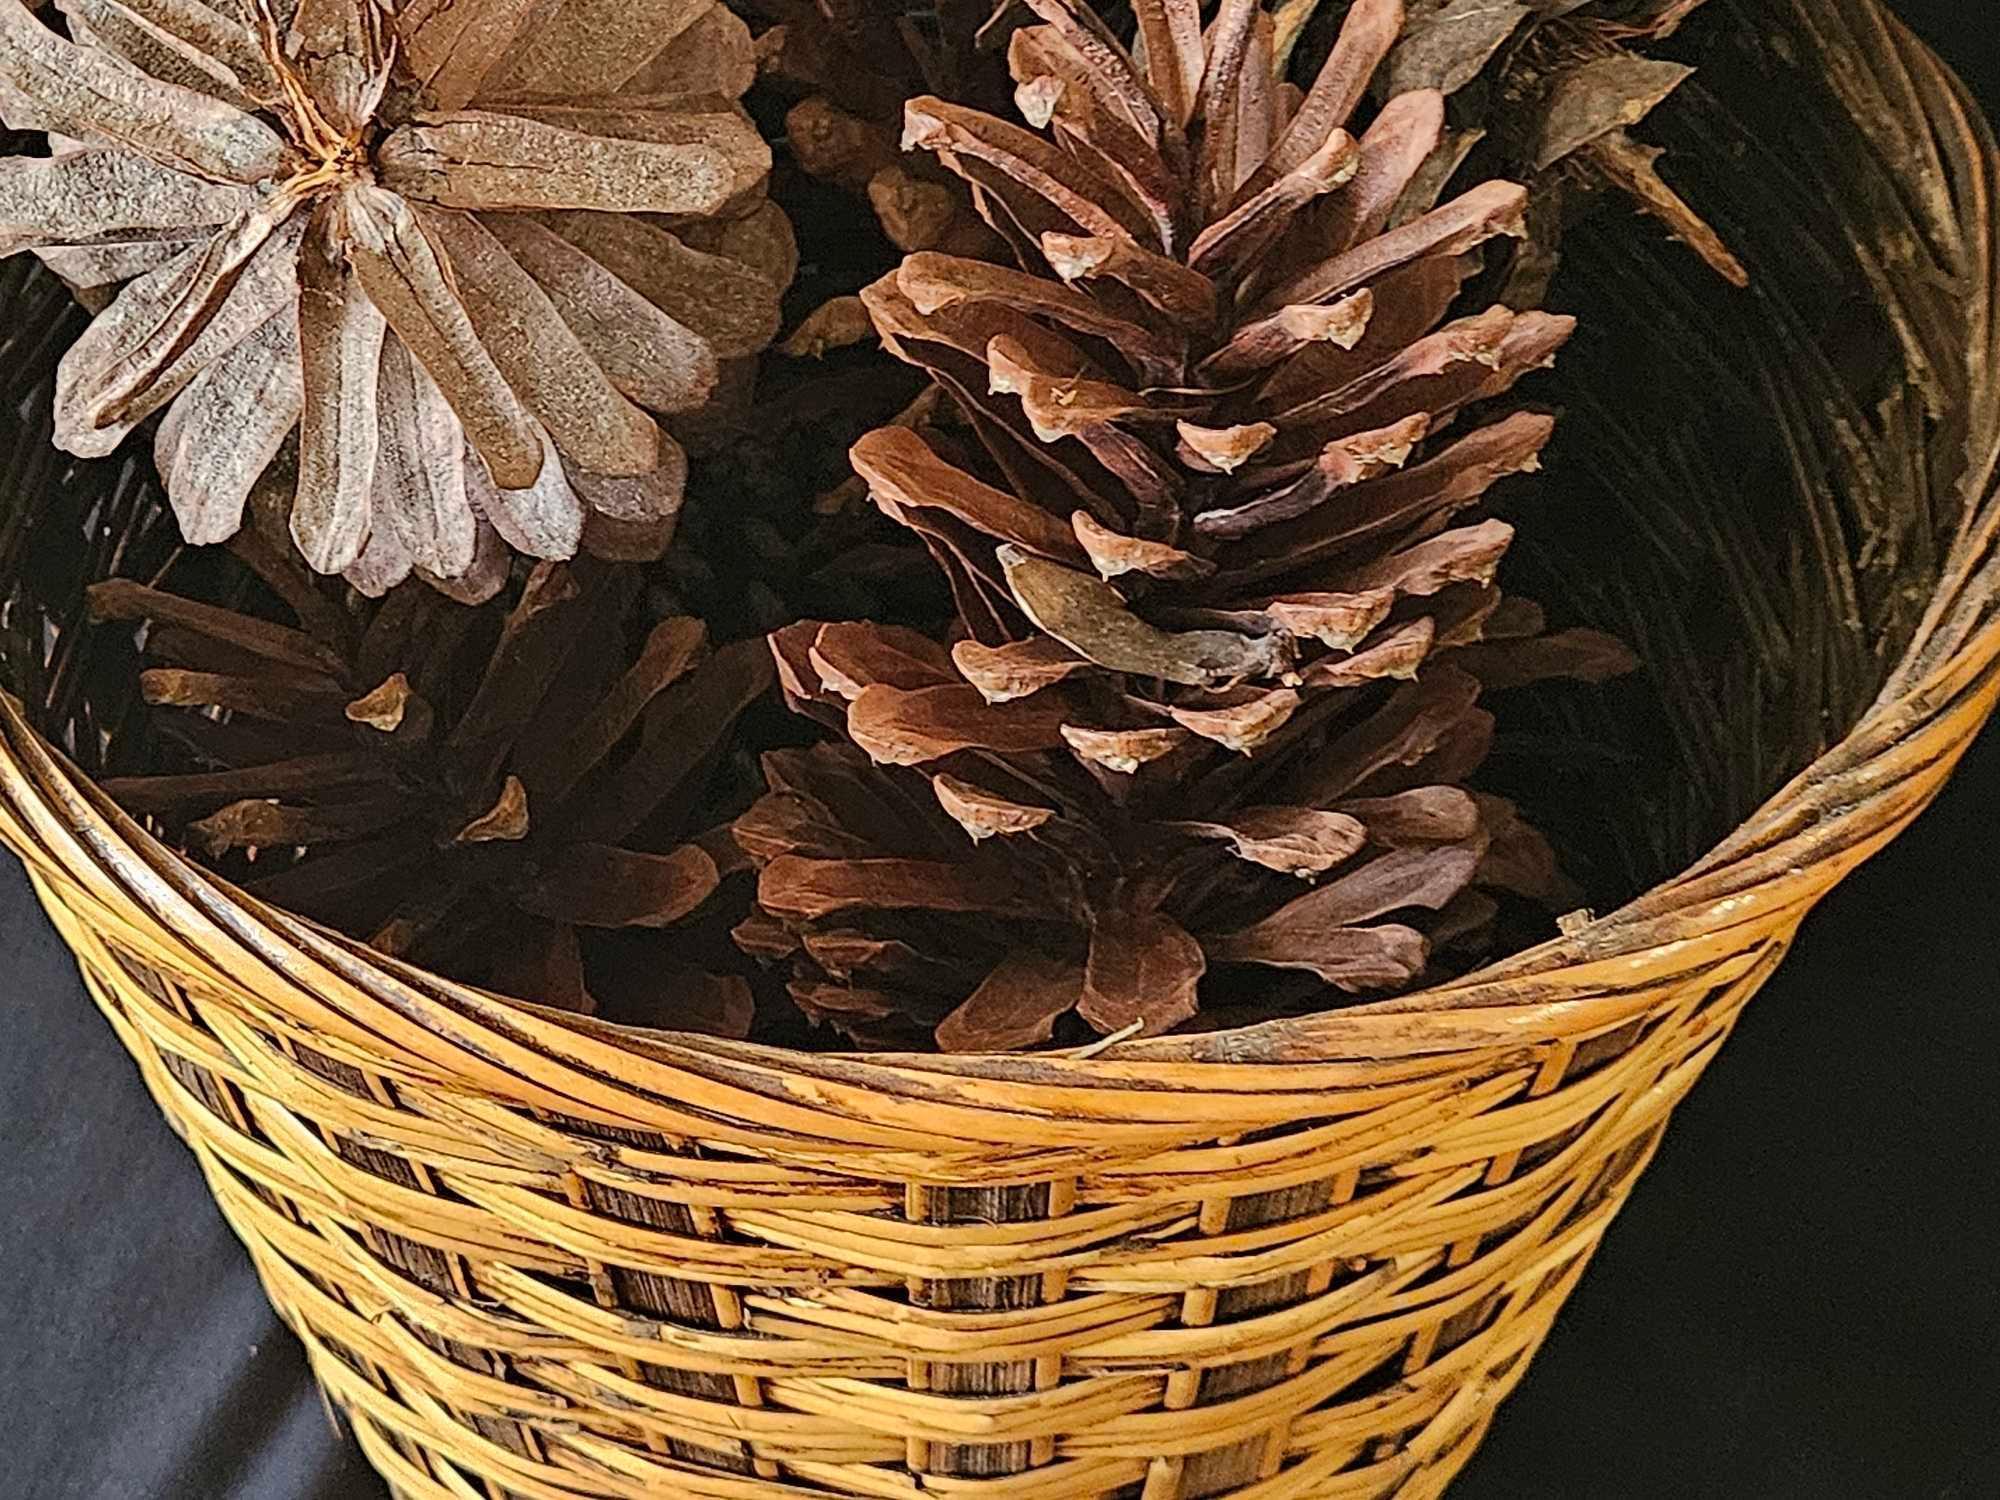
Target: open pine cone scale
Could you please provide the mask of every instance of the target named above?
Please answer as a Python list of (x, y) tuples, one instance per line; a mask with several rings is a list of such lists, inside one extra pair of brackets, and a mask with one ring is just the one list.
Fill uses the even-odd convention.
[(569, 558), (598, 530), (621, 556), (664, 549), (682, 498), (687, 458), (659, 421), (698, 413), (716, 392), (725, 364), (769, 343), (790, 269), (790, 228), (762, 196), (770, 152), (735, 99), (755, 76), (748, 29), (713, 0), (659, 0), (618, 10), (490, 3), (414, 5), (397, 14), (366, 0), (232, 0), (217, 10), (176, 0), (69, 0), (67, 40), (11, 0), (0, 6), (0, 113), (11, 126), (49, 131), (54, 155), (0, 161), (0, 254), (31, 248), (104, 311), (63, 362), (57, 397), (57, 441), (82, 457), (107, 454), (148, 417), (166, 410), (155, 454), (185, 537), (198, 545), (235, 534), (252, 488), (283, 450), (297, 448), (292, 536), (311, 565), (377, 592), (413, 571), (463, 580), (499, 542), (536, 558)]

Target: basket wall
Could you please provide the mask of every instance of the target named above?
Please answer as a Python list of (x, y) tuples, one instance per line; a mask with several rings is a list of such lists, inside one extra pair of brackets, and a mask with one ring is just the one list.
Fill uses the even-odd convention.
[[(1793, 674), (1808, 759), (1846, 693), (1866, 708), (1848, 734), (1693, 868), (1563, 939), (1441, 990), (1298, 1022), (1123, 1046), (1099, 1056), (852, 1058), (623, 1031), (504, 1003), (403, 968), (221, 887), (120, 815), (87, 778), (133, 743), (117, 668), (76, 647), (75, 580), (172, 553), (133, 500), (132, 468), (63, 465), (18, 443), (7, 488), (83, 487), (94, 525), (65, 569), (45, 569), (18, 512), (0, 519), (0, 616), (19, 699), (0, 698), (0, 824), (164, 1113), (184, 1138), (333, 1401), (392, 1488), (410, 1500), (954, 1496), (999, 1500), (1353, 1500), (1440, 1495), (1526, 1367), (1668, 1122), (1818, 898), (1926, 807), (2000, 697), (1993, 152), (1964, 94), (1874, 0), (1769, 0), (1715, 23), (1778, 33), (1800, 103), (1860, 153), (1841, 182), (1850, 273), (1875, 289), (1912, 404), (1803, 408), (1827, 454), (1826, 489), (1870, 485), (1877, 507), (1940, 525), (1943, 547), (1907, 553), (1905, 651), (1866, 672)], [(1806, 482), (1799, 514), (1833, 528), (1817, 544), (1865, 573), (1864, 539)], [(0, 287), (18, 308), (48, 289), (11, 271)], [(1907, 465), (1871, 458), (1910, 423)], [(1817, 607), (1846, 627), (1835, 568)], [(1, 349), (11, 379), (30, 351)], [(1886, 162), (1907, 190), (1883, 197)]]

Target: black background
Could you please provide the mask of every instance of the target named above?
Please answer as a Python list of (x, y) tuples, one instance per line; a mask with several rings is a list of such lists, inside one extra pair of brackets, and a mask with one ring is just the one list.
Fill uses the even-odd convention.
[[(1993, 1012), (2000, 923), (2000, 730), (1977, 747), (1939, 805), (1902, 841), (1833, 894), (1677, 1119), (1662, 1150), (1452, 1500), (1964, 1500), (2000, 1495), (2000, 1283), (1992, 1225), (2000, 1222), (2000, 1023)], [(245, 1259), (206, 1197), (192, 1161), (162, 1124), (11, 861), (0, 861), (0, 1492), (26, 1500), (379, 1500), (383, 1487), (330, 1429), (295, 1345), (267, 1309)], [(2000, 48), (1985, 0), (1899, 0), (1898, 6), (2000, 114)]]

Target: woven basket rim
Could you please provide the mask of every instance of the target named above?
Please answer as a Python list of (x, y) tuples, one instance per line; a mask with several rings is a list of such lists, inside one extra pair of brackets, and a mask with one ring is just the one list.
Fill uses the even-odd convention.
[[(1558, 937), (1442, 985), (1394, 998), (1232, 1030), (1048, 1052), (980, 1055), (820, 1052), (598, 1022), (469, 988), (407, 965), (260, 902), (174, 853), (125, 814), (31, 724), (17, 699), (0, 691), (0, 833), (23, 854), (39, 887), (49, 867), (86, 886), (101, 911), (146, 946), (159, 946), (118, 911), (121, 900), (182, 941), (164, 962), (242, 986), (210, 958), (217, 946), (251, 956), (310, 1004), (313, 1024), (364, 1049), (428, 1036), (508, 1094), (514, 1066), (495, 1038), (613, 1080), (621, 1096), (643, 1086), (624, 1064), (653, 1060), (677, 1071), (692, 1063), (751, 1086), (810, 1077), (868, 1090), (871, 1080), (940, 1087), (952, 1078), (1037, 1087), (1139, 1086), (1198, 1085), (1227, 1094), (1265, 1086), (1271, 1064), (1312, 1067), (1314, 1080), (1331, 1087), (1342, 1063), (1404, 1062), (1420, 1077), (1462, 1050), (1533, 1045), (1608, 1031), (1648, 1009), (1664, 984), (1726, 982), (1759, 963), (1744, 930), (1778, 933), (1924, 810), (2000, 698), (2000, 576), (1989, 554), (2000, 537), (2000, 412), (1970, 434), (1966, 515), (1922, 624), (1878, 698), (1851, 730), (1704, 857), (1637, 898)], [(1958, 208), (1962, 228), (1987, 265), (1986, 292), (1968, 311), (1968, 358), (2000, 372), (2000, 223), (1980, 172)], [(1994, 142), (1965, 86), (1939, 64), (1966, 130), (1992, 162)], [(363, 998), (376, 1021), (367, 1027), (315, 997)], [(1904, 45), (1923, 46), (1892, 13), (1882, 12)], [(194, 917), (206, 940), (176, 926)]]

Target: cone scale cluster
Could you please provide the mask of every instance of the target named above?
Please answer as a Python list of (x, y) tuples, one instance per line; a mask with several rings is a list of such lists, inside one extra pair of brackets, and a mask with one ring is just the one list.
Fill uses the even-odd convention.
[[(775, 974), (754, 1024), (791, 1041), (800, 1011), (834, 1044), (988, 1052), (1245, 1023), (1421, 985), (1489, 950), (1521, 907), (1567, 894), (1550, 849), (1508, 803), (1471, 786), (1495, 739), (1491, 694), (1554, 675), (1602, 681), (1633, 664), (1608, 637), (1562, 630), (1496, 582), (1515, 532), (1490, 503), (1497, 485), (1537, 469), (1555, 423), (1517, 390), (1575, 331), (1539, 303), (1569, 190), (1619, 186), (1728, 274), (1742, 270), (1653, 171), (1657, 153), (1625, 133), (1689, 74), (1627, 46), (1670, 33), (1700, 0), (1593, 0), (1561, 9), (1388, 0), (1322, 6), (1253, 0), (926, 0), (636, 0), (626, 8), (497, 0), (59, 0), (60, 20), (0, 0), (0, 120), (47, 135), (48, 153), (0, 158), (0, 254), (36, 254), (97, 316), (59, 370), (55, 439), (83, 459), (147, 442), (184, 541), (231, 544), (258, 582), (214, 602), (123, 579), (91, 595), (103, 621), (141, 626), (142, 693), (182, 735), (185, 764), (118, 782), (133, 807), (219, 867), (386, 948), (448, 969), (515, 917), (523, 951), (474, 978), (584, 1006), (629, 950), (590, 935), (682, 929), (735, 941), (692, 992), (715, 1030), (751, 1028), (744, 951)], [(848, 449), (854, 478), (818, 498), (784, 493), (752, 518), (808, 509), (852, 555), (752, 581), (754, 624), (733, 630), (679, 583), (739, 578), (728, 516), (671, 546), (690, 481), (719, 493), (774, 411)], [(795, 361), (846, 351), (823, 379), (759, 377), (802, 255), (785, 212), (829, 182), (864, 195), (882, 243), (804, 257), (815, 301), (778, 349)], [(741, 100), (757, 82), (791, 102), (781, 163)], [(726, 799), (707, 792), (714, 764), (766, 744), (761, 800), (733, 770)], [(915, 372), (852, 401), (867, 360)], [(808, 731), (754, 705), (771, 676)]]
[(770, 759), (770, 794), (737, 828), (763, 872), (746, 946), (793, 966), (793, 994), (809, 1013), (866, 1043), (986, 1050), (1220, 1022), (1299, 986), (1381, 994), (1420, 980), (1440, 950), (1491, 921), (1494, 891), (1549, 892), (1553, 862), (1507, 805), (1462, 789), (1492, 740), (1481, 676), (1531, 677), (1549, 662), (1601, 677), (1626, 665), (1612, 642), (1543, 636), (1540, 612), (1493, 585), (1512, 528), (1475, 512), (1497, 481), (1535, 468), (1552, 418), (1496, 406), (1521, 377), (1549, 363), (1573, 327), (1558, 315), (1461, 305), (1485, 242), (1520, 232), (1526, 190), (1496, 181), (1443, 200), (1426, 165), (1447, 144), (1444, 97), (1432, 88), (1369, 98), (1407, 19), (1399, 0), (1357, 2), (1309, 88), (1277, 78), (1274, 17), (1253, 0), (1140, 0), (1126, 36), (1082, 3), (1029, 0), (1036, 19), (1008, 43), (1017, 120), (922, 96), (906, 106), (904, 142), (962, 180), (1009, 261), (918, 251), (863, 295), (886, 345), (950, 396), (951, 421), (872, 432), (852, 452), (877, 506), (919, 535), (951, 582), (959, 616), (950, 646), (870, 625), (798, 625), (773, 643), (792, 704), (842, 731), (848, 744)]

